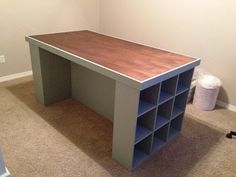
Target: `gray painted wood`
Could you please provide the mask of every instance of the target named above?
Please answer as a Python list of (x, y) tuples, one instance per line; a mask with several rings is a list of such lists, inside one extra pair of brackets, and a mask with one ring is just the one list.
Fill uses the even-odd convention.
[(112, 121), (113, 121), (114, 114), (114, 110), (115, 88), (115, 82), (114, 80), (107, 77), (96, 72), (81, 66), (75, 63), (71, 62), (71, 69), (72, 91), (72, 97), (82, 103), (89, 107), (98, 113), (102, 115)]
[(32, 45), (30, 45), (31, 57), (33, 72), (34, 82), (35, 80), (36, 97), (39, 102), (45, 105), (48, 105), (58, 101), (60, 101), (71, 97), (71, 80), (70, 61), (66, 60), (61, 57), (51, 53), (45, 50), (41, 49), (36, 46)]
[(36, 46), (31, 44), (29, 45), (30, 47), (31, 61), (33, 74), (35, 90), (35, 94), (37, 101), (38, 101), (42, 104), (45, 105), (44, 95), (43, 82), (42, 74), (41, 70), (40, 55), (39, 48)]
[(139, 97), (139, 90), (135, 89), (117, 81), (116, 83), (115, 100), (114, 122), (113, 127), (113, 140), (112, 153), (112, 157), (118, 161), (127, 168), (131, 170), (132, 168), (133, 157), (136, 127), (138, 107)]
[(5, 162), (4, 164), (3, 156), (0, 148), (0, 175), (2, 175), (6, 173)]

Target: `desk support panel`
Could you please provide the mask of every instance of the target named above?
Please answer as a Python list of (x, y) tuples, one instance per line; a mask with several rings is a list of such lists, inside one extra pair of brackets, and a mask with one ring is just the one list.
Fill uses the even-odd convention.
[(113, 140), (112, 153), (112, 157), (118, 161), (123, 165), (130, 170), (132, 169), (133, 154), (134, 148), (135, 134), (137, 118), (138, 107), (139, 95), (139, 90), (135, 89), (117, 81), (116, 83), (115, 98), (114, 123), (113, 121)]
[(70, 61), (66, 60), (61, 57), (51, 53), (45, 50), (31, 44), (30, 45), (30, 49), (32, 65), (34, 81), (35, 85), (36, 99), (41, 103), (46, 106), (55, 102), (63, 100), (71, 97), (71, 78), (70, 65)]
[(111, 121), (113, 121), (114, 114), (114, 110), (115, 82), (114, 80), (105, 76), (94, 71), (79, 65), (75, 63), (71, 62), (71, 69), (72, 91), (72, 97), (90, 108), (96, 112), (100, 114)]

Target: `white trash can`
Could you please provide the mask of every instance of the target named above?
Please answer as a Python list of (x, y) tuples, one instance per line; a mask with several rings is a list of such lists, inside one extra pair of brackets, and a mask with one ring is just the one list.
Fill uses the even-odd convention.
[(200, 77), (197, 81), (197, 83), (193, 101), (193, 105), (198, 108), (202, 110), (213, 110), (215, 107), (216, 102), (221, 84), (221, 81), (217, 78), (214, 76), (208, 74)]

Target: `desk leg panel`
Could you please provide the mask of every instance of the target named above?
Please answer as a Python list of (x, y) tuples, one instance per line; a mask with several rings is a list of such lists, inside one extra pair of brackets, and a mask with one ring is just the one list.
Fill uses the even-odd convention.
[(71, 74), (70, 61), (49, 52), (31, 44), (30, 45), (31, 60), (32, 64), (33, 76), (35, 85), (35, 89), (36, 99), (45, 106), (53, 103), (59, 101), (66, 99), (71, 97)]
[(135, 138), (135, 134), (137, 118), (138, 107), (139, 95), (139, 90), (135, 89), (117, 81), (116, 83), (115, 100), (114, 120), (113, 125), (113, 138), (112, 157), (123, 165), (130, 170), (132, 169), (133, 158)]
[(107, 77), (96, 72), (81, 66), (75, 63), (71, 62), (71, 70), (72, 92), (72, 97), (90, 108), (99, 114), (100, 114), (106, 118), (111, 121), (113, 121), (114, 115), (114, 110), (115, 88), (115, 82), (114, 80)]

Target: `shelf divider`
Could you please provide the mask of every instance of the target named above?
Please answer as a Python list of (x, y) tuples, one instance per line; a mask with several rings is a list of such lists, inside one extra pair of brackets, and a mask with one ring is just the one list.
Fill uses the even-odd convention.
[(161, 91), (159, 100), (159, 104), (161, 104), (166, 101), (167, 101), (173, 97), (173, 95), (163, 91)]
[(179, 108), (175, 105), (173, 109), (172, 118), (173, 119), (184, 112), (185, 111)]
[(177, 89), (176, 95), (181, 94), (183, 92), (184, 92), (190, 88), (188, 87), (187, 87), (181, 84), (178, 84)]
[(140, 164), (145, 160), (148, 159), (149, 155), (151, 151), (152, 135), (150, 135), (144, 139), (134, 146), (134, 150), (133, 165), (132, 164), (133, 168), (134, 168), (138, 166)]
[(184, 72), (180, 74), (179, 73), (177, 88), (176, 95), (180, 94), (180, 93), (184, 92), (189, 89), (191, 84), (192, 78), (193, 73), (194, 69), (190, 69), (190, 70)]
[(148, 159), (149, 155), (145, 152), (142, 150), (138, 148), (135, 148), (134, 152), (133, 167), (134, 168), (141, 164), (143, 161)]
[(164, 126), (159, 129), (157, 129), (154, 133), (152, 147), (152, 151), (156, 151), (160, 149), (167, 141), (168, 132), (169, 128), (169, 124), (168, 124)]
[(170, 127), (169, 134), (169, 139), (173, 139), (174, 138), (178, 135), (180, 131), (174, 128)]
[(166, 142), (158, 138), (154, 137), (153, 144), (153, 151), (157, 151), (158, 150), (162, 148), (160, 147), (163, 147), (166, 143)]
[(140, 142), (142, 140), (152, 133), (152, 131), (142, 126), (138, 125), (137, 125), (136, 129), (136, 133), (135, 142), (136, 143)]
[(150, 111), (137, 118), (137, 123), (136, 132), (135, 143), (137, 143), (146, 137), (151, 134), (154, 128), (155, 119), (156, 113), (156, 109), (154, 109)]
[(181, 130), (182, 126), (183, 119), (184, 115), (184, 113), (183, 113), (179, 115), (178, 116), (171, 120), (169, 132), (168, 139), (172, 139), (178, 135)]
[(167, 124), (169, 122), (168, 118), (158, 115), (157, 115), (156, 119), (155, 130), (156, 130)]
[(161, 85), (160, 93), (159, 104), (161, 104), (166, 101), (172, 98), (175, 94), (177, 84), (178, 76), (174, 76), (174, 77), (168, 79), (162, 82)]
[(138, 116), (140, 116), (153, 109), (157, 106), (156, 105), (142, 100), (139, 101)]

